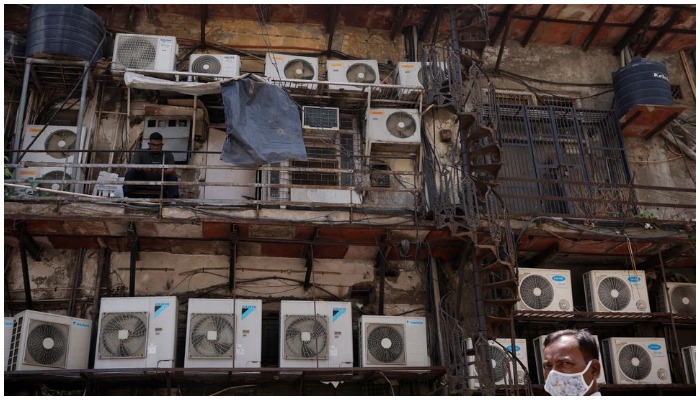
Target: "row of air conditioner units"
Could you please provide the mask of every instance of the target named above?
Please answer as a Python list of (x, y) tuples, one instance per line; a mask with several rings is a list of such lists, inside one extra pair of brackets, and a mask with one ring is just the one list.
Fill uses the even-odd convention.
[[(643, 272), (623, 270), (593, 270), (583, 274), (583, 280), (587, 311), (598, 312), (651, 313), (645, 275)], [(562, 269), (519, 268), (518, 273), (520, 301), (516, 305), (516, 310), (526, 310), (568, 312), (573, 311), (573, 300), (571, 278), (571, 271)], [(668, 312), (685, 315), (695, 315), (696, 292), (695, 283), (667, 282), (658, 292), (657, 304), (658, 312)]]
[[(176, 38), (172, 36), (164, 36), (118, 33), (115, 38), (113, 57), (113, 70), (138, 69), (157, 71), (176, 71), (177, 59), (179, 49)], [(347, 85), (342, 83), (380, 84), (380, 77), (377, 60), (327, 60), (327, 82), (334, 82), (328, 86), (330, 90), (363, 90), (363, 86)], [(319, 80), (319, 58), (273, 53), (266, 53), (264, 76), (274, 80)], [(236, 77), (240, 75), (240, 56), (225, 54), (191, 54), (189, 60), (189, 72), (213, 74), (222, 77)], [(424, 73), (421, 68), (421, 63), (411, 62), (400, 62), (397, 66), (397, 84), (408, 86), (422, 86)], [(289, 87), (303, 87), (315, 90), (315, 84), (289, 83)], [(438, 70), (445, 71), (444, 63), (440, 63)]]
[[(94, 363), (94, 369), (137, 368), (171, 368), (175, 366), (178, 322), (178, 305), (176, 296), (175, 297), (102, 298)], [(190, 299), (188, 305), (184, 368), (257, 368), (261, 367), (262, 325), (262, 301), (249, 299)], [(280, 368), (340, 368), (353, 366), (352, 308), (350, 302), (300, 301), (282, 301), (280, 307), (279, 364)], [(5, 318), (5, 344), (6, 370), (86, 369), (88, 365), (92, 321), (25, 310), (14, 318)], [(362, 316), (360, 320), (360, 363), (362, 367), (430, 366), (427, 341), (426, 319), (422, 317)]]
[[(599, 348), (599, 359), (601, 363), (601, 371), (597, 380), (599, 384), (611, 383), (616, 384), (668, 384), (672, 382), (666, 343), (664, 338), (646, 337), (613, 337), (603, 340), (601, 346), (596, 335), (593, 335)], [(510, 338), (498, 338), (487, 342), (487, 350), (491, 359), (491, 376), (495, 385), (526, 384), (528, 379), (528, 364), (527, 339), (516, 338), (514, 353)], [(543, 366), (544, 346), (545, 335), (533, 339), (534, 356), (539, 383), (544, 385), (545, 381)], [(695, 383), (695, 346), (689, 346), (682, 349), (685, 372), (688, 383)], [(480, 389), (481, 385), (476, 367), (474, 354), (468, 357), (468, 387), (473, 390)], [(473, 349), (472, 339), (467, 339), (467, 349)], [(514, 361), (516, 365), (516, 380), (513, 379), (513, 365)], [(518, 361), (513, 360), (513, 353)]]

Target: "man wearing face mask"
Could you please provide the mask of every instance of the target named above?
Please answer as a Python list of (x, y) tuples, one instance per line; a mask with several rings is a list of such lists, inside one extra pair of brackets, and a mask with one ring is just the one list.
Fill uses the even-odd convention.
[(545, 380), (544, 390), (553, 396), (600, 396), (597, 380), (600, 373), (599, 353), (596, 341), (587, 330), (572, 330), (562, 330), (549, 334), (544, 341), (543, 365)]

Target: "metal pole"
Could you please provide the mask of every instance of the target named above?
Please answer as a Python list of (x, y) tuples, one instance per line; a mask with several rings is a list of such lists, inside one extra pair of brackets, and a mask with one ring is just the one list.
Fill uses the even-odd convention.
[[(77, 120), (76, 144), (75, 147), (79, 150), (83, 150), (82, 145), (83, 141), (82, 134), (83, 121), (85, 112), (85, 104), (89, 79), (88, 78), (88, 74), (90, 66), (89, 62), (85, 62), (84, 66), (80, 105)], [(73, 179), (81, 180), (82, 172), (79, 167), (73, 167), (72, 174)], [(78, 163), (82, 163), (83, 153), (78, 151), (73, 159), (73, 161), (77, 160)], [(75, 192), (82, 192), (84, 184), (75, 184), (72, 191)]]
[(20, 243), (20, 250), (21, 262), (23, 278), (23, 282), (25, 294), (26, 309), (33, 309), (32, 303), (30, 283), (28, 267), (27, 254), (25, 246), (21, 241)]
[(14, 151), (11, 158), (13, 163), (17, 163), (17, 158), (21, 149), (21, 144), (23, 128), (24, 115), (26, 108), (27, 97), (30, 73), (31, 69), (32, 58), (27, 58), (25, 66), (25, 73), (24, 73), (22, 90), (17, 114), (15, 124), (15, 134), (13, 146)]

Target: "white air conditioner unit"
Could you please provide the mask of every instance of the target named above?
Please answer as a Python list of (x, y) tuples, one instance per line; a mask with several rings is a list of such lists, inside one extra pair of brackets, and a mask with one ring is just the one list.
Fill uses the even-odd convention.
[(324, 189), (302, 188), (289, 188), (290, 197), (290, 201), (294, 202), (311, 203), (336, 204), (342, 205), (353, 204), (362, 204), (362, 197), (355, 190), (349, 189), (344, 190), (338, 189)]
[[(498, 338), (495, 340), (489, 340), (488, 343), (491, 361), (491, 371), (493, 380), (495, 385), (505, 385), (513, 383), (513, 367), (511, 338)], [(468, 385), (470, 389), (475, 390), (481, 388), (475, 364), (475, 355), (467, 356), (468, 370)], [(515, 355), (526, 367), (528, 364), (526, 339), (515, 339)], [(524, 369), (520, 363), (517, 363), (517, 385), (523, 385), (526, 383), (528, 371)], [(469, 337), (467, 340), (467, 349), (473, 348), (472, 341)]]
[(360, 355), (361, 367), (430, 366), (430, 359), (428, 353), (426, 317), (376, 316), (365, 315), (360, 318), (361, 329), (360, 334)]
[(645, 276), (643, 272), (639, 272), (623, 270), (594, 270), (583, 274), (585, 296), (588, 311), (597, 312), (617, 312), (646, 313), (650, 312), (648, 295)]
[[(443, 81), (449, 78), (446, 65), (443, 61), (438, 63), (436, 68), (434, 68), (428, 63), (424, 69), (421, 62), (398, 62), (396, 69), (397, 73), (396, 78), (396, 84), (406, 86), (418, 86), (424, 89), (425, 85), (424, 83), (429, 74), (434, 74), (437, 81)], [(401, 93), (410, 93), (412, 89), (404, 89)]]
[(262, 300), (236, 299), (189, 299), (184, 364), (184, 368), (252, 368), (261, 366)]
[[(543, 367), (544, 345), (544, 341), (547, 335), (543, 335), (538, 337), (533, 340), (533, 347), (536, 364), (538, 380), (540, 384), (544, 384), (545, 382)], [(598, 360), (600, 361), (600, 372), (597, 381), (600, 384), (606, 384), (604, 363), (602, 357), (602, 353), (599, 340), (597, 335), (590, 335), (595, 339), (599, 352)]]
[(303, 301), (282, 301), (280, 307), (280, 367), (327, 368), (341, 368), (353, 366), (352, 307), (351, 302)]
[(696, 346), (689, 346), (681, 349), (682, 356), (683, 362), (686, 378), (688, 384), (696, 384)]
[(302, 109), (302, 128), (316, 130), (331, 130), (335, 131), (339, 130), (339, 108), (325, 107), (303, 106)]
[(175, 366), (178, 318), (178, 305), (177, 298), (173, 296), (166, 297), (139, 297), (101, 298), (100, 317), (97, 336), (94, 369), (127, 368), (171, 368)]
[(148, 149), (149, 145), (150, 135), (154, 132), (159, 132), (163, 137), (163, 151), (168, 151), (172, 152), (176, 163), (187, 163), (189, 155), (188, 151), (190, 143), (190, 137), (192, 130), (191, 117), (187, 117), (181, 116), (177, 117), (159, 116), (150, 116), (145, 118), (144, 125), (141, 149)]
[(189, 60), (189, 72), (212, 74), (222, 78), (231, 78), (240, 76), (240, 56), (236, 55), (222, 54), (191, 54)]
[(119, 33), (115, 35), (114, 46), (114, 50), (112, 60), (112, 70), (121, 71), (128, 69), (138, 69), (158, 71), (176, 71), (176, 59), (178, 55), (178, 46), (176, 38), (172, 36), (164, 36), (133, 34), (125, 34)]
[(677, 314), (694, 316), (696, 313), (696, 285), (693, 283), (666, 282), (666, 287), (668, 291), (668, 297), (663, 285), (659, 291), (657, 304), (660, 312), (671, 312)]
[[(327, 60), (327, 81), (335, 83), (342, 83), (379, 84), (380, 78), (378, 64), (377, 60)], [(347, 85), (329, 84), (329, 90), (342, 90), (360, 91), (367, 90), (364, 86)]]
[(14, 325), (14, 317), (5, 317), (4, 324), (4, 351), (3, 355), (5, 364), (4, 367), (5, 371), (7, 371), (8, 363), (8, 358), (10, 350), (12, 338), (12, 334)]
[[(281, 81), (293, 79), (298, 80), (307, 80), (314, 81), (318, 80), (319, 63), (318, 58), (272, 53), (267, 53), (266, 56), (264, 76), (276, 81)], [(318, 84), (292, 82), (294, 83), (274, 82), (283, 87), (315, 89)]]
[(394, 152), (415, 152), (419, 151), (421, 142), (421, 121), (418, 109), (403, 109), (377, 108), (368, 110), (366, 116), (366, 122), (365, 155), (383, 151)]
[[(27, 125), (23, 135), (22, 148), (29, 151), (24, 154), (21, 160), (29, 162), (63, 163), (67, 164), (80, 163), (84, 158), (83, 154), (75, 150), (83, 150), (86, 137), (86, 130), (83, 126), (81, 137), (81, 144), (78, 148), (76, 144), (78, 131), (76, 126), (66, 126), (48, 125), (45, 130), (43, 125)], [(14, 173), (16, 179), (29, 180), (71, 180), (73, 171), (72, 166), (44, 166), (42, 167), (21, 167), (16, 169)], [(41, 183), (36, 186), (48, 189), (67, 191), (72, 191), (75, 185), (68, 183)], [(33, 194), (33, 191), (22, 191), (26, 194)]]
[(8, 371), (67, 369), (86, 369), (88, 365), (92, 321), (84, 319), (27, 310), (16, 315), (13, 329), (7, 366)]
[(627, 337), (614, 337), (603, 340), (602, 346), (606, 370), (608, 371), (608, 382), (615, 384), (668, 384), (672, 383), (665, 338), (645, 338)]
[(515, 306), (515, 310), (559, 311), (573, 311), (573, 302), (571, 280), (571, 274), (569, 270), (555, 269), (518, 268), (519, 290), (520, 301)]

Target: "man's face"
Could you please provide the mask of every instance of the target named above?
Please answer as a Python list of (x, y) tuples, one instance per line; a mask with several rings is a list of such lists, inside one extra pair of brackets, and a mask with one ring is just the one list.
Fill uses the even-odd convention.
[(155, 140), (151, 139), (150, 141), (149, 139), (149, 151), (152, 153), (159, 153), (162, 151), (163, 145), (162, 140)]
[[(543, 361), (544, 374), (546, 380), (552, 370), (568, 374), (577, 373), (583, 371), (586, 367), (588, 363), (579, 348), (577, 340), (574, 336), (569, 335), (562, 336), (547, 345), (544, 350)], [(593, 359), (591, 365), (583, 376), (587, 384), (594, 383), (586, 394), (588, 395), (597, 391), (597, 381), (600, 371), (600, 361)]]

